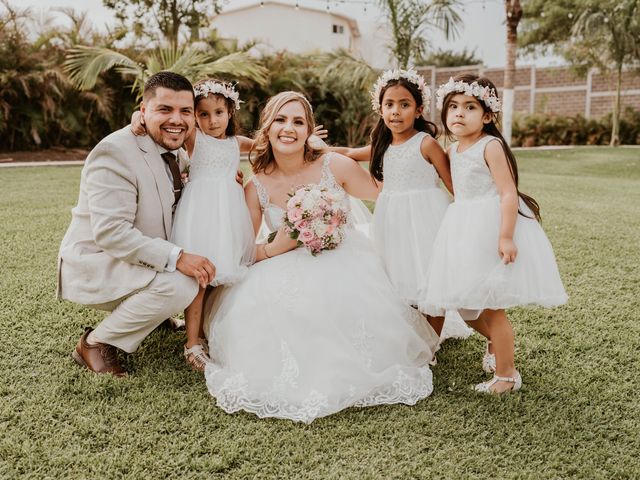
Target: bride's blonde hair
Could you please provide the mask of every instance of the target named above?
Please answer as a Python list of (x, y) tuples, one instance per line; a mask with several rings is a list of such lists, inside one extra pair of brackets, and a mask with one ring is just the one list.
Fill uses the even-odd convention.
[[(252, 152), (255, 152), (255, 158), (250, 158), (250, 163), (254, 174), (263, 172), (276, 161), (273, 154), (272, 147), (269, 141), (268, 132), (280, 109), (286, 104), (293, 101), (299, 102), (303, 107), (308, 128), (308, 135), (311, 135), (315, 127), (312, 106), (304, 95), (298, 92), (292, 91), (285, 91), (271, 97), (262, 111), (260, 119), (260, 126), (255, 135), (254, 146)], [(309, 162), (313, 161), (321, 155), (322, 151), (312, 149), (305, 141), (304, 152), (304, 161)]]

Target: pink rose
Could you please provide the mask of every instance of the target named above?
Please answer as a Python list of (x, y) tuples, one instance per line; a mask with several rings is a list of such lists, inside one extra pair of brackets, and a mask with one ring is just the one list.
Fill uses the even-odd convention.
[(308, 229), (302, 229), (299, 235), (298, 240), (302, 241), (304, 244), (308, 244), (314, 239), (314, 235), (312, 231)]
[(288, 211), (288, 218), (290, 222), (295, 223), (302, 219), (302, 209), (296, 208)]

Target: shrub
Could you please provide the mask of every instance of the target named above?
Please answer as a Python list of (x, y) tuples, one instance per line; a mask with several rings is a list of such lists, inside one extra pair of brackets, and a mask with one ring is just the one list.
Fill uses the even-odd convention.
[[(523, 117), (516, 117), (513, 128), (512, 139), (512, 145), (526, 147), (550, 145), (609, 145), (613, 118), (611, 113), (598, 119), (586, 119), (583, 115), (569, 116), (562, 116), (542, 114), (537, 114)], [(640, 111), (627, 107), (621, 116), (620, 131), (620, 138), (621, 144), (640, 145)]]

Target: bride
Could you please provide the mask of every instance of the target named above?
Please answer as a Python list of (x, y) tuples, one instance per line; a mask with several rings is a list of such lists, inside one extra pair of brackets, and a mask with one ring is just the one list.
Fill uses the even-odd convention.
[(350, 196), (374, 200), (379, 190), (367, 172), (350, 159), (334, 153), (321, 154), (307, 146), (307, 139), (314, 128), (312, 107), (304, 96), (295, 92), (283, 92), (271, 98), (262, 112), (261, 125), (256, 137), (256, 158), (251, 162), (255, 175), (244, 189), (256, 232), (263, 220), (270, 231), (278, 231), (273, 242), (257, 245), (257, 262), (242, 281), (215, 293), (207, 328), (212, 362), (206, 366), (205, 375), (209, 391), (222, 409), (229, 413), (244, 410), (262, 417), (278, 417), (307, 423), (351, 406), (365, 406), (395, 403), (414, 404), (432, 393), (432, 376), (428, 366), (439, 338), (421, 315), (403, 303), (394, 292), (368, 239), (352, 225), (347, 227), (342, 243), (335, 249), (312, 256), (305, 248), (296, 248), (296, 244), (282, 229), (282, 219), (289, 193), (295, 186), (317, 184), (338, 194), (348, 210)]

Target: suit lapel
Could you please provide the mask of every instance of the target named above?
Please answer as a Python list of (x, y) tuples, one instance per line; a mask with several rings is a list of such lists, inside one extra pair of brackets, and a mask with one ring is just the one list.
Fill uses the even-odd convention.
[(165, 166), (156, 143), (147, 135), (145, 136), (137, 136), (136, 141), (143, 155), (145, 161), (152, 172), (157, 188), (162, 209), (164, 226), (166, 238), (170, 238), (172, 222), (172, 207), (174, 199), (174, 195)]

